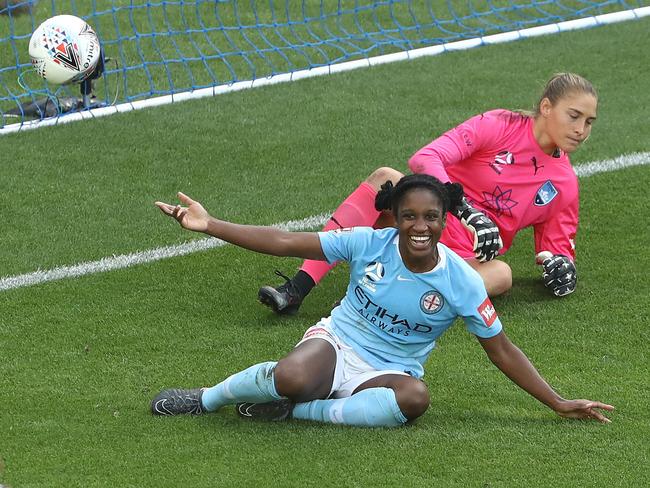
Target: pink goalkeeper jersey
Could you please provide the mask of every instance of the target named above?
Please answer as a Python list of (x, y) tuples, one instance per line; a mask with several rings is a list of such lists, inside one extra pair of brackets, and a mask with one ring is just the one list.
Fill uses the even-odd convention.
[[(505, 110), (494, 110), (471, 118), (438, 138), (414, 154), (409, 161), (409, 167), (413, 172), (430, 174), (442, 180), (462, 183), (467, 197), (471, 204), (485, 213), (498, 225), (504, 246), (501, 254), (510, 247), (517, 232), (525, 227), (534, 226), (536, 253), (547, 251), (575, 258), (575, 237), (578, 221), (578, 180), (567, 155), (561, 151), (556, 157), (544, 154), (533, 135), (533, 118)], [(457, 219), (450, 216), (441, 241), (466, 258), (473, 257), (473, 238)]]

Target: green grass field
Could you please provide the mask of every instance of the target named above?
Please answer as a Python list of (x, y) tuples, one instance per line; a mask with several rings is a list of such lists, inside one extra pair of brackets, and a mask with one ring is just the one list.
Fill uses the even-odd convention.
[[(198, 418), (153, 418), (148, 411), (150, 398), (163, 387), (210, 385), (251, 364), (282, 357), (343, 293), (348, 271), (340, 266), (312, 293), (296, 318), (277, 318), (255, 301), (259, 285), (275, 283), (274, 268), (291, 274), (300, 261), (258, 255), (229, 246), (121, 270), (0, 292), (0, 484), (16, 487), (283, 486), (464, 486), (481, 487), (648, 486), (648, 422), (649, 261), (647, 247), (647, 165), (581, 179), (581, 225), (578, 240), (579, 289), (561, 301), (548, 296), (533, 260), (532, 232), (522, 232), (506, 259), (514, 269), (514, 290), (494, 301), (510, 338), (527, 353), (550, 383), (564, 396), (599, 399), (616, 405), (612, 425), (563, 420), (513, 385), (489, 363), (477, 342), (458, 324), (444, 336), (428, 362), (426, 380), (432, 395), (431, 409), (413, 425), (395, 430), (345, 428), (293, 421), (273, 425), (240, 421), (231, 409)], [(0, 274), (6, 277), (184, 242), (202, 237), (182, 231), (153, 206), (154, 199), (172, 200), (179, 189), (200, 200), (214, 215), (244, 223), (272, 224), (330, 211), (374, 168), (387, 164), (405, 170), (408, 157), (438, 134), (477, 112), (497, 107), (530, 108), (545, 80), (555, 71), (571, 70), (589, 77), (600, 90), (599, 117), (589, 143), (573, 156), (575, 165), (650, 149), (648, 137), (650, 19), (422, 59), (73, 124), (0, 137), (0, 208), (4, 220), (0, 241)]]

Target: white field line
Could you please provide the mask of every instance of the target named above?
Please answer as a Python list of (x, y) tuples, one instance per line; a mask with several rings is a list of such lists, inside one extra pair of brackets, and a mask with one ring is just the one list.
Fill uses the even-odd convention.
[(37, 121), (31, 121), (13, 124), (0, 127), (0, 135), (26, 130), (89, 119), (151, 107), (207, 97), (258, 87), (336, 73), (388, 63), (413, 59), (425, 56), (434, 56), (445, 52), (470, 49), (482, 46), (514, 41), (544, 35), (554, 34), (643, 18), (650, 15), (650, 6), (539, 26), (530, 28), (437, 45), (352, 61), (249, 80), (157, 97), (98, 108)]
[(641, 153), (637, 153), (625, 154), (612, 159), (591, 162), (575, 166), (575, 171), (578, 177), (587, 177), (599, 173), (615, 171), (621, 169), (636, 166), (650, 164), (650, 152), (643, 152)]
[[(223, 246), (229, 244), (217, 238), (208, 237), (173, 246), (168, 246), (134, 253), (103, 258), (97, 261), (82, 263), (70, 266), (57, 267), (50, 270), (41, 270), (21, 275), (11, 276), (0, 279), (0, 291), (29, 286), (51, 281), (120, 269), (137, 265), (174, 257)], [(330, 214), (321, 214), (296, 221), (290, 221), (274, 225), (275, 227), (291, 231), (298, 231), (310, 229), (320, 229), (326, 222)]]
[[(228, 244), (221, 240), (209, 237), (173, 246), (169, 246), (128, 254), (103, 258), (97, 261), (82, 263), (70, 266), (57, 267), (50, 270), (39, 270), (25, 274), (5, 277), (0, 279), (0, 291), (35, 285), (47, 282), (114, 270), (174, 257), (223, 246)], [(592, 162), (575, 167), (578, 177), (587, 177), (595, 174), (614, 171), (634, 166), (650, 164), (650, 152), (623, 155), (613, 159)], [(331, 214), (323, 213), (296, 221), (290, 221), (274, 225), (275, 227), (291, 231), (299, 231), (321, 229)]]

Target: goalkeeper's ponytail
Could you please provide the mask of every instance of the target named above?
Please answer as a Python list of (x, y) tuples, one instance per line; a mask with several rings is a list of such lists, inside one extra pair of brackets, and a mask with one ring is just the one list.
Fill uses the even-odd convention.
[(533, 115), (537, 117), (541, 115), (540, 105), (545, 98), (549, 100), (554, 107), (561, 100), (573, 94), (587, 94), (592, 96), (598, 101), (598, 94), (592, 83), (578, 74), (565, 72), (561, 73), (556, 73), (552, 78), (548, 80), (538, 101), (535, 106)]

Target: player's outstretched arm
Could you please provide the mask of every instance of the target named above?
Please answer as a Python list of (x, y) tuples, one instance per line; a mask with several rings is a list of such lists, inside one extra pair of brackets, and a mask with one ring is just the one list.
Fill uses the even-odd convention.
[(219, 220), (211, 216), (200, 203), (179, 191), (178, 197), (183, 205), (174, 205), (158, 201), (154, 203), (165, 214), (173, 218), (184, 228), (192, 231), (201, 232), (253, 251), (279, 256), (290, 256), (308, 259), (325, 260), (317, 233), (289, 232), (272, 227), (241, 225)]
[(498, 335), (488, 339), (478, 339), (491, 361), (509, 378), (516, 384), (541, 402), (547, 405), (562, 417), (582, 419), (594, 419), (604, 423), (610, 423), (609, 419), (602, 414), (601, 410), (609, 411), (613, 410), (614, 406), (591, 400), (567, 400), (558, 395), (546, 382), (522, 351), (509, 340), (503, 330)]

